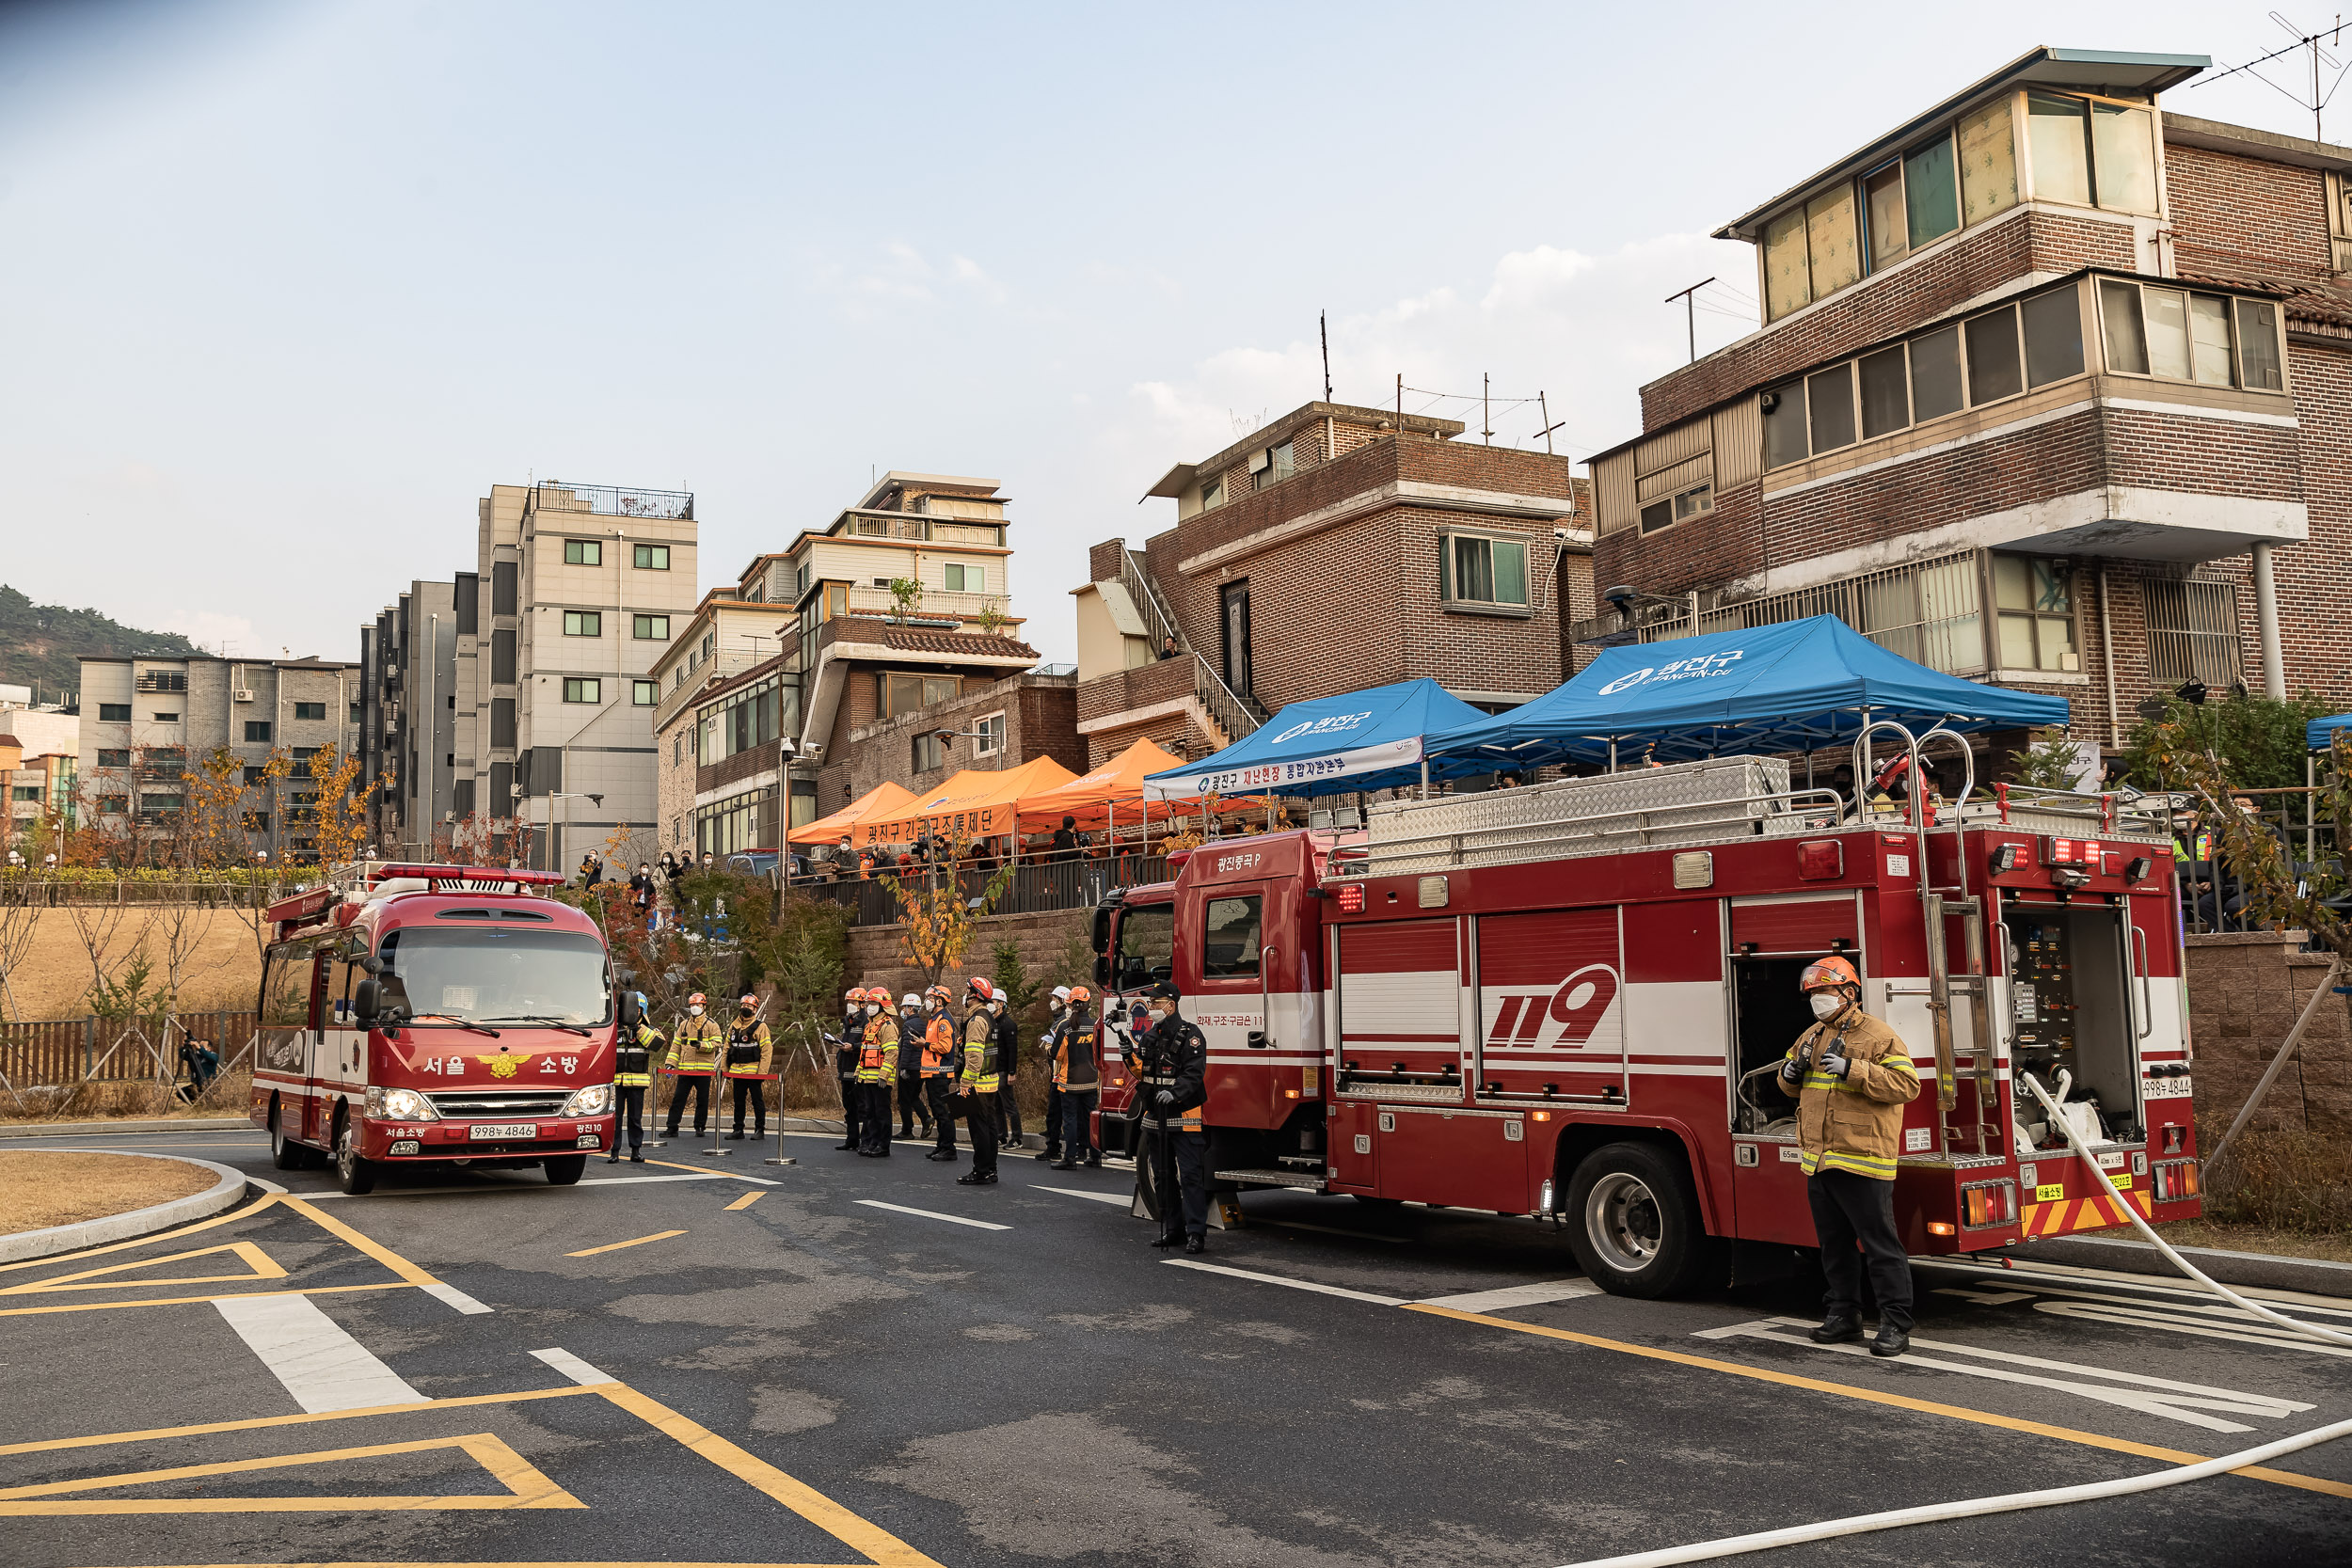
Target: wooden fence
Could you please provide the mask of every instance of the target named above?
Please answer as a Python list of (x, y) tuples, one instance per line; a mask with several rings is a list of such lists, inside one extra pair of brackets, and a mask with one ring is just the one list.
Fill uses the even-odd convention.
[(257, 1029), (253, 1012), (183, 1013), (167, 1022), (90, 1017), (65, 1021), (0, 1023), (0, 1071), (15, 1088), (70, 1085), (83, 1082), (135, 1082), (158, 1078), (157, 1053), (176, 1073), (181, 1044), (189, 1037), (204, 1042), (220, 1055), (224, 1067), (241, 1065)]

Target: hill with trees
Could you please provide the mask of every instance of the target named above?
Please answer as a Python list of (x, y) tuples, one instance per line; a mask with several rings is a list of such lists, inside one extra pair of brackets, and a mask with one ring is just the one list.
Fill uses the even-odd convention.
[(128, 627), (95, 609), (73, 610), (61, 605), (35, 605), (25, 594), (0, 583), (0, 684), (33, 685), (37, 701), (51, 702), (79, 691), (79, 657), (135, 656), (185, 657), (204, 651), (183, 636)]

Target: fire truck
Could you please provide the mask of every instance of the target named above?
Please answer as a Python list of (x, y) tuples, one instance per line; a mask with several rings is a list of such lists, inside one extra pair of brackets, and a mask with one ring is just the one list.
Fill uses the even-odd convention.
[[(1209, 1169), (1232, 1193), (1278, 1188), (1556, 1220), (1591, 1279), (1614, 1293), (1655, 1298), (1720, 1284), (1737, 1242), (1814, 1247), (1792, 1103), (1775, 1084), (1782, 1056), (1812, 1021), (1798, 977), (1810, 959), (1841, 953), (1864, 976), (1863, 1005), (1908, 1043), (1923, 1086), (1904, 1115), (1894, 1209), (1914, 1255), (1963, 1253), (2126, 1223), (2018, 1078), (2035, 1075), (2130, 1202), (2158, 1222), (2200, 1212), (2180, 920), (2169, 824), (2126, 797), (1974, 788), (1940, 809), (1922, 793), (1874, 808), (1791, 784), (1785, 760), (1742, 756), (1373, 807), (1362, 832), (1297, 831), (1205, 844), (1184, 857), (1173, 881), (1118, 894), (1095, 911), (1097, 977), (1113, 1008), (1155, 980), (1172, 979), (1209, 1046)], [(1103, 1124), (1110, 1148), (1133, 1148), (1130, 1076), (1107, 1029)], [(1871, 732), (1893, 730), (1914, 780), (1927, 741), (1882, 720), (1856, 741), (1856, 777), (1868, 781)]]
[(267, 909), (273, 936), (264, 952), (260, 1009), (266, 1018), (273, 996), (293, 990), (305, 1010), (300, 1027), (268, 1030), (253, 1080), (249, 1119), (269, 1132), (275, 1165), (290, 1170), (331, 1161), (344, 1193), (366, 1193), (389, 1165), (439, 1162), (462, 1165), (540, 1165), (556, 1185), (579, 1181), (589, 1151), (608, 1148), (614, 1132), (612, 1069), (615, 1014), (612, 967), (601, 933), (586, 914), (534, 891), (564, 880), (552, 873), (473, 866), (361, 863)]

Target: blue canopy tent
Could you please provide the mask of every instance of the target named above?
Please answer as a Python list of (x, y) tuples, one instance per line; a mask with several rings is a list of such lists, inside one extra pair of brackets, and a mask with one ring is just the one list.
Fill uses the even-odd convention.
[(2307, 724), (2306, 736), (2307, 750), (2314, 752), (2329, 750), (2332, 746), (2334, 733), (2341, 730), (2352, 730), (2352, 713), (2311, 720)]
[(1896, 720), (1918, 734), (1939, 723), (1955, 732), (2066, 724), (2069, 707), (2065, 700), (1981, 684), (1934, 671), (1880, 646), (1830, 615), (1788, 623), (1606, 650), (1571, 681), (1520, 707), (1431, 736), (1427, 751), (1453, 770), (1567, 763), (1603, 763), (1645, 750), (1661, 762), (1691, 761), (1724, 754), (1811, 751), (1850, 740), (1872, 720)]
[(1285, 706), (1254, 733), (1217, 752), (1182, 768), (1147, 775), (1142, 784), (1145, 799), (1188, 799), (1211, 793), (1316, 795), (1402, 787), (1420, 784), (1424, 737), (1438, 731), (1456, 729), (1485, 717), (1480, 711), (1445, 691), (1435, 680), (1423, 678)]

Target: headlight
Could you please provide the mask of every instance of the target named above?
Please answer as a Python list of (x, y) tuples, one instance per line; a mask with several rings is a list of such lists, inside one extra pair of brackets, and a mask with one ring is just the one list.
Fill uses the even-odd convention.
[(584, 1086), (573, 1092), (561, 1114), (571, 1117), (591, 1117), (604, 1114), (611, 1109), (612, 1102), (612, 1086), (609, 1084)]
[(366, 1094), (366, 1114), (370, 1118), (404, 1121), (430, 1121), (438, 1119), (438, 1114), (429, 1098), (421, 1091), (408, 1088), (371, 1086)]

